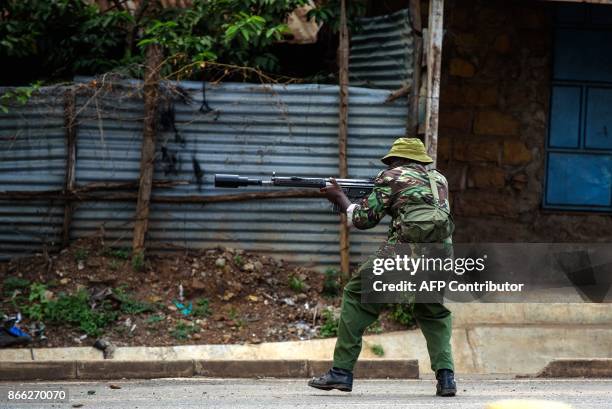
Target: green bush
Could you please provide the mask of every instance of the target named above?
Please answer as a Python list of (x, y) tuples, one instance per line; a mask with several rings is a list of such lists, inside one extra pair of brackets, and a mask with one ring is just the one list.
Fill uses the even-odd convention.
[(130, 250), (125, 248), (121, 248), (117, 249), (108, 249), (105, 251), (105, 255), (118, 259), (124, 260), (128, 260), (130, 255)]
[(375, 355), (380, 357), (384, 356), (385, 353), (383, 348), (382, 345), (378, 344), (375, 344), (371, 346), (370, 349)]
[(74, 256), (76, 261), (84, 261), (88, 259), (89, 254), (88, 250), (82, 248), (78, 248), (75, 252)]
[(154, 315), (147, 317), (145, 320), (145, 324), (148, 325), (153, 325), (160, 322), (164, 321), (165, 317), (162, 315)]
[(242, 267), (245, 264), (244, 261), (243, 257), (239, 254), (238, 254), (234, 256), (234, 262), (238, 267)]
[(200, 329), (197, 325), (193, 324), (187, 324), (180, 322), (175, 327), (171, 332), (171, 334), (175, 339), (180, 340), (185, 340), (191, 335), (200, 331)]
[(13, 293), (16, 289), (22, 290), (27, 289), (30, 285), (30, 281), (26, 279), (18, 277), (9, 277), (3, 280), (3, 291), (5, 295), (9, 295)]
[(115, 271), (119, 269), (120, 265), (119, 261), (115, 259), (111, 259), (108, 264), (109, 269), (113, 271)]
[(393, 304), (389, 313), (389, 317), (393, 320), (407, 327), (413, 327), (416, 323), (414, 316), (413, 309), (414, 309), (413, 304)]
[(211, 315), (212, 311), (209, 304), (209, 300), (206, 298), (198, 298), (200, 299), (196, 300), (195, 305), (193, 308), (192, 313), (195, 317), (207, 317)]
[(323, 322), (319, 330), (320, 337), (325, 338), (333, 337), (337, 336), (339, 320), (335, 318), (333, 312), (327, 309), (322, 312), (322, 318)]
[(383, 330), (381, 321), (379, 320), (381, 319), (378, 319), (370, 325), (366, 330), (367, 333), (378, 334), (382, 333)]
[[(48, 81), (73, 78), (74, 74), (91, 75), (120, 70), (131, 76), (142, 76), (145, 50), (151, 43), (163, 46), (166, 57), (161, 75), (179, 78), (201, 79), (202, 72), (223, 77), (238, 66), (252, 68), (238, 71), (233, 77), (248, 81), (256, 75), (252, 69), (273, 72), (279, 71), (279, 60), (274, 53), (274, 45), (288, 33), (287, 16), (297, 7), (308, 4), (309, 0), (195, 0), (186, 8), (162, 8), (157, 1), (143, 1), (145, 8), (143, 13), (136, 13), (136, 17), (119, 6), (104, 10), (85, 1), (65, 0), (4, 0), (0, 4), (0, 62), (6, 66), (16, 66), (16, 62), (27, 68), (13, 71), (21, 83), (32, 82), (37, 79)], [(309, 12), (309, 16), (337, 31), (339, 26), (339, 0), (317, 1), (317, 7)], [(365, 0), (347, 2), (348, 25), (354, 32), (357, 28), (356, 18), (365, 12)], [(210, 66), (212, 61), (222, 66)]]
[(303, 292), (305, 285), (304, 281), (299, 278), (300, 277), (294, 276), (290, 276), (289, 279), (288, 284), (291, 289), (296, 292)]
[(339, 270), (332, 268), (327, 268), (324, 273), (323, 294), (330, 297), (334, 297), (338, 295), (340, 287), (339, 280)]
[(28, 62), (26, 72), (30, 72), (34, 79), (71, 78), (75, 73), (88, 74), (105, 72), (119, 65), (124, 56), (126, 43), (133, 19), (129, 12), (112, 9), (102, 12), (99, 8), (84, 1), (64, 0), (9, 0), (0, 2), (0, 59), (3, 65), (17, 61)]
[(112, 307), (108, 301), (103, 301), (94, 311), (89, 304), (89, 295), (83, 290), (73, 294), (60, 293), (55, 299), (48, 299), (46, 294), (47, 288), (44, 284), (32, 283), (30, 287), (30, 293), (28, 299), (28, 303), (19, 307), (25, 316), (34, 321), (43, 321), (49, 324), (57, 324), (55, 325), (68, 324), (78, 327), (87, 334), (91, 336), (99, 336), (104, 328), (117, 319), (118, 313), (112, 310)]
[(155, 305), (153, 304), (137, 300), (130, 294), (126, 290), (125, 286), (121, 286), (114, 289), (113, 293), (118, 300), (120, 301), (121, 305), (121, 311), (127, 314), (139, 314), (149, 312), (155, 312), (157, 309)]
[(145, 264), (144, 255), (143, 251), (138, 253), (134, 254), (133, 253), (131, 262), (133, 270), (139, 272), (144, 270)]
[(170, 10), (153, 19), (146, 24), (143, 37), (138, 44), (141, 48), (153, 43), (162, 45), (172, 58), (174, 69), (191, 64), (195, 71), (199, 70), (202, 63), (208, 61), (214, 61), (230, 65), (251, 67), (267, 71), (274, 71), (278, 69), (278, 59), (270, 52), (273, 44), (282, 38), (289, 31), (284, 19), (297, 7), (306, 4), (308, 0), (195, 0), (190, 8)]

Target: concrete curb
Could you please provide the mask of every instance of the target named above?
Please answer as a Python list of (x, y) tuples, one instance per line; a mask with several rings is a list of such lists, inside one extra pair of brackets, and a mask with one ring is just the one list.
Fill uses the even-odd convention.
[[(64, 360), (60, 361), (0, 361), (0, 381), (32, 380), (117, 379), (123, 378), (134, 379), (145, 379), (194, 376), (236, 378), (275, 377), (280, 378), (306, 378), (321, 374), (331, 367), (331, 361), (291, 360), (156, 360), (152, 361), (76, 360)], [(356, 376), (366, 379), (388, 378), (403, 379), (419, 379), (419, 368), (417, 360), (376, 359), (378, 360), (360, 360), (355, 369)]]
[(60, 360), (62, 361), (6, 361), (0, 362), (0, 381), (29, 380), (47, 380), (51, 381), (58, 380), (71, 380), (77, 378), (76, 361)]
[(537, 374), (537, 378), (573, 378), (577, 377), (594, 378), (612, 378), (612, 359), (608, 358), (580, 359), (567, 358), (565, 359), (556, 359), (548, 363), (544, 369)]

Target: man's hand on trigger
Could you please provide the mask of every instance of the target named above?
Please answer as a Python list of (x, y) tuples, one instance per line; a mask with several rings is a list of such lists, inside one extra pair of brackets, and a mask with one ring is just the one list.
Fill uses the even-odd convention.
[(342, 212), (346, 212), (346, 210), (351, 203), (346, 195), (335, 179), (331, 178), (331, 185), (321, 189), (321, 192), (324, 193), (327, 199), (338, 206)]

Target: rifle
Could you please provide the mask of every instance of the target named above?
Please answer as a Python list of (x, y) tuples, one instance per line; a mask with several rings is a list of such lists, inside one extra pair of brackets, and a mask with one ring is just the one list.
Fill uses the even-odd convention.
[[(256, 178), (251, 178), (238, 175), (228, 174), (215, 174), (214, 185), (218, 188), (237, 188), (247, 186), (270, 186), (300, 188), (314, 188), (319, 189), (331, 185), (331, 178), (320, 178), (291, 176), (285, 177), (279, 177), (274, 174), (271, 178), (267, 180)], [(338, 184), (352, 203), (356, 202), (370, 194), (374, 187), (374, 181), (366, 179), (335, 179)], [(339, 210), (335, 204), (334, 211), (339, 213)]]

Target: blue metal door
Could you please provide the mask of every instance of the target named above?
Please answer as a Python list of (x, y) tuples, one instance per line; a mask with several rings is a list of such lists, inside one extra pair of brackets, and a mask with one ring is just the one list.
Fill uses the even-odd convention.
[(547, 179), (545, 192), (544, 207), (566, 209), (612, 211), (612, 6), (572, 5), (558, 5), (556, 21), (549, 134), (547, 148)]

